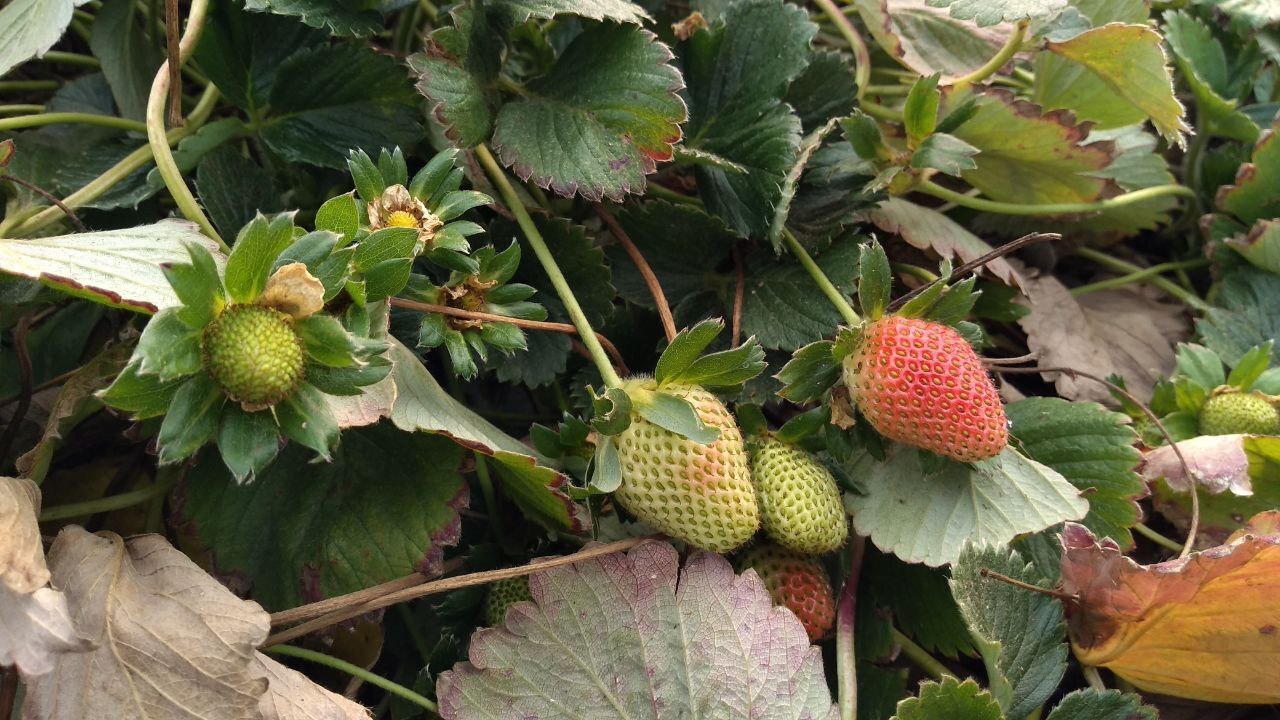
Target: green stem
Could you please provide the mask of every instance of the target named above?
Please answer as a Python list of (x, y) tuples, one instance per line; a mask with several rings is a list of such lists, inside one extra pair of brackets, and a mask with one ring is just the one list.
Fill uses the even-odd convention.
[[(1165, 278), (1154, 276), (1146, 279), (1148, 283), (1161, 289), (1191, 307), (1202, 312), (1212, 307), (1196, 295), (1175, 283)], [(1093, 261), (1115, 271), (1128, 274), (1137, 274), (1147, 269), (1111, 256), (1091, 248), (1081, 247), (1076, 251), (1079, 256)]]
[(789, 229), (784, 228), (782, 235), (788, 248), (808, 273), (829, 301), (838, 311), (848, 326), (855, 326), (861, 323), (861, 318), (849, 303), (842, 292), (834, 285), (799, 242)]
[(70, 123), (82, 124), (138, 132), (146, 132), (146, 127), (143, 123), (125, 118), (87, 113), (62, 112), (19, 116), (0, 120), (0, 131), (43, 126), (55, 124)]
[(646, 186), (646, 194), (678, 204), (685, 204), (697, 206), (703, 205), (702, 200), (695, 196), (687, 195), (677, 192), (655, 182), (649, 182)]
[(874, 95), (903, 96), (909, 94), (910, 88), (905, 85), (869, 85), (867, 88), (867, 94)]
[(954, 87), (963, 88), (969, 85), (980, 82), (999, 71), (1019, 50), (1025, 37), (1029, 22), (1028, 20), (1022, 20), (1016, 26), (1013, 32), (1006, 42), (988, 62), (971, 73), (960, 78), (954, 83)]
[(504, 202), (512, 213), (556, 291), (579, 335), (579, 339), (587, 349), (603, 380), (608, 387), (621, 387), (622, 381), (614, 369), (578, 301), (536, 226), (503, 170), (484, 143), (475, 147), (474, 152), (502, 196)]
[(46, 62), (86, 67), (97, 68), (101, 66), (99, 59), (93, 56), (61, 51), (48, 51), (39, 60)]
[(59, 81), (46, 81), (42, 80), (28, 81), (0, 81), (0, 92), (11, 91), (32, 91), (55, 90), (60, 87)]
[(922, 670), (939, 680), (946, 676), (955, 676), (952, 672), (923, 648), (917, 644), (895, 627), (891, 627), (891, 637), (894, 643), (900, 647), (903, 655), (910, 661)]
[(142, 504), (164, 494), (173, 485), (173, 481), (163, 481), (159, 480), (145, 487), (128, 492), (76, 503), (54, 506), (44, 509), (39, 516), (39, 522), (52, 522), (118, 510)]
[(15, 104), (11, 105), (0, 105), (0, 114), (17, 114), (38, 113), (44, 110), (44, 105), (32, 104)]
[(893, 271), (903, 275), (915, 277), (925, 282), (933, 282), (939, 279), (937, 275), (925, 269), (906, 263), (891, 263), (890, 266)]
[(498, 511), (494, 486), (488, 467), (483, 455), (478, 452), (474, 454), (476, 473), (481, 489), (494, 540), (501, 545), (503, 535), (501, 522)]
[(1072, 295), (1078, 297), (1092, 292), (1124, 286), (1149, 279), (1167, 272), (1204, 267), (1210, 264), (1209, 260), (1202, 258), (1189, 260), (1163, 263), (1117, 277), (1077, 287), (1071, 290)]
[(1133, 530), (1155, 543), (1174, 552), (1181, 552), (1182, 548), (1182, 544), (1174, 541), (1158, 533), (1143, 523), (1138, 523), (1133, 526)]
[(854, 66), (856, 98), (860, 100), (865, 93), (869, 84), (871, 64), (868, 46), (850, 20), (841, 11), (832, 0), (814, 0), (817, 5), (834, 25), (839, 33), (849, 45), (854, 55)]
[(902, 111), (864, 99), (859, 102), (860, 109), (873, 117), (883, 120), (898, 122), (903, 121), (904, 117)]
[(1130, 205), (1157, 197), (1170, 196), (1194, 196), (1194, 191), (1184, 185), (1170, 184), (1145, 188), (1107, 199), (1084, 203), (1064, 203), (1030, 204), (1000, 202), (966, 195), (936, 184), (929, 180), (924, 180), (917, 185), (915, 189), (937, 198), (965, 207), (979, 211), (1021, 216), (1058, 215), (1093, 213)]
[(405, 687), (346, 661), (314, 651), (289, 645), (276, 645), (262, 650), (268, 653), (292, 657), (309, 661), (341, 671), (410, 701), (426, 709), (432, 713), (439, 713), (435, 702)]
[[(63, 200), (64, 204), (71, 209), (76, 209), (100, 197), (117, 184), (152, 160), (151, 146), (147, 145), (136, 150), (80, 189)], [(217, 89), (212, 85), (207, 88), (183, 127), (172, 130), (168, 133), (168, 141), (171, 145), (196, 132), (205, 122), (216, 106), (219, 96)], [(12, 235), (23, 236), (32, 234), (64, 218), (62, 211), (56, 207), (49, 207), (26, 218), (12, 230)], [(9, 237), (6, 231), (0, 229), (0, 237)]]
[[(169, 68), (174, 59), (170, 58), (164, 62), (155, 74), (148, 99), (146, 111), (146, 131), (150, 147), (159, 173), (183, 216), (199, 225), (203, 233), (216, 241), (223, 252), (229, 252), (229, 246), (223, 241), (186, 184), (171, 152), (165, 128), (165, 110), (170, 88)], [(180, 67), (192, 54), (200, 38), (209, 5), (209, 0), (192, 0), (187, 24), (180, 41), (177, 62)]]

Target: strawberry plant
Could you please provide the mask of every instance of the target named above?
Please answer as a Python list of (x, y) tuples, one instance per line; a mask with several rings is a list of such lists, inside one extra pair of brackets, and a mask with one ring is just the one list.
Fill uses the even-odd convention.
[(807, 717), (846, 720), (1125, 720), (1162, 717), (1263, 717), (1280, 699), (1280, 315), (1280, 12), (1267, 0), (727, 0), (403, 0), (374, 3), (310, 0), (0, 0), (0, 708), (0, 719), (161, 718)]

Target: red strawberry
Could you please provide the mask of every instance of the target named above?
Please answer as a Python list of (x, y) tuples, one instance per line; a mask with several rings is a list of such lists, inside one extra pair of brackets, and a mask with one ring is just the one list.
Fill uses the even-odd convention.
[(836, 609), (833, 589), (825, 568), (813, 558), (772, 544), (763, 543), (748, 548), (739, 557), (739, 569), (753, 568), (763, 582), (775, 604), (787, 607), (798, 617), (812, 642), (816, 642), (826, 636), (834, 625)]
[(996, 456), (1007, 446), (1007, 419), (997, 391), (975, 351), (954, 328), (926, 320), (889, 316), (865, 325), (858, 348), (844, 360), (844, 377), (850, 393), (864, 417), (882, 436), (963, 462), (972, 462)]

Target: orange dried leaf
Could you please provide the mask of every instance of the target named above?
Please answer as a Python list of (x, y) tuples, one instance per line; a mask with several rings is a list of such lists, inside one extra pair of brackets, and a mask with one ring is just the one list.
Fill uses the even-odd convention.
[(1072, 649), (1082, 664), (1105, 667), (1142, 690), (1209, 702), (1251, 704), (1280, 703), (1280, 546), (1280, 512), (1270, 511), (1251, 519), (1249, 527), (1272, 534), (1241, 534), (1228, 543), (1179, 559), (1143, 567), (1124, 555), (1109, 538), (1099, 542), (1085, 527), (1067, 522), (1063, 535), (1062, 590), (1079, 598), (1079, 603), (1068, 608)]

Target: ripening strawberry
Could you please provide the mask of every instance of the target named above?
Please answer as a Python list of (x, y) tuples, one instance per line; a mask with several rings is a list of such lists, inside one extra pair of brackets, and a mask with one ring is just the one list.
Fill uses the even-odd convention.
[(1205, 403), (1199, 417), (1199, 430), (1202, 435), (1248, 434), (1273, 435), (1280, 433), (1280, 413), (1264, 394), (1256, 392), (1244, 392), (1220, 388)]
[(848, 523), (839, 488), (831, 473), (807, 453), (775, 439), (770, 438), (761, 442), (752, 454), (752, 473), (763, 527), (767, 534), (783, 547), (806, 554), (815, 555), (832, 551), (840, 547), (847, 537)]
[(484, 618), (487, 625), (496, 626), (503, 622), (508, 608), (514, 603), (522, 601), (533, 601), (529, 588), (527, 576), (522, 577), (497, 580), (490, 585), (484, 608)]
[(974, 350), (954, 328), (921, 319), (888, 316), (865, 325), (858, 348), (844, 360), (844, 380), (861, 413), (876, 431), (889, 439), (922, 448), (964, 463), (995, 457), (1008, 445), (1007, 419), (996, 388)]
[(834, 594), (830, 579), (825, 569), (816, 559), (770, 544), (758, 544), (743, 552), (738, 563), (740, 569), (752, 568), (761, 579), (774, 602), (791, 610), (803, 625), (811, 642), (816, 642), (826, 636), (834, 625), (836, 611)]
[[(720, 400), (701, 387), (685, 385), (664, 386), (661, 391), (689, 401), (704, 424), (720, 431), (718, 439), (705, 446), (635, 416), (630, 425), (616, 440), (622, 471), (622, 483), (613, 496), (627, 510), (656, 529), (699, 548), (725, 553), (747, 542), (759, 527), (759, 515), (742, 435), (734, 419)], [(657, 390), (652, 380), (629, 382), (638, 394)]]

